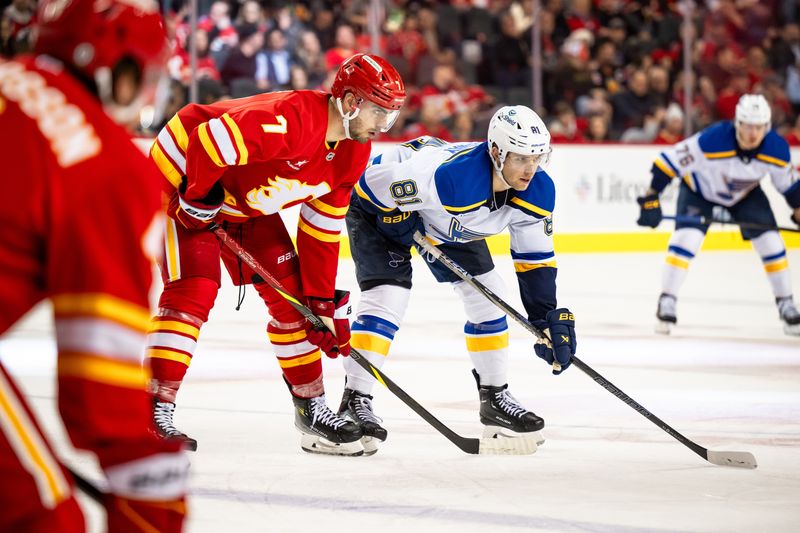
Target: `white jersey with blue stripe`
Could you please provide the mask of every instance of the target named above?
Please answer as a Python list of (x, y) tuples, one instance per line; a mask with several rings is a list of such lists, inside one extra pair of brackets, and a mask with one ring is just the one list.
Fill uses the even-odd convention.
[(525, 191), (510, 190), (495, 194), (492, 190), (492, 177), (493, 169), (486, 143), (447, 143), (431, 137), (422, 137), (394, 147), (374, 158), (356, 186), (356, 194), (380, 211), (389, 212), (397, 209), (407, 212), (414, 211), (420, 214), (428, 237), (435, 242), (467, 242), (486, 238), (509, 228), (512, 254), (519, 272), (544, 266), (555, 267), (552, 238), (552, 213), (555, 201), (555, 189), (552, 179), (544, 170), (539, 169)]
[(796, 189), (797, 177), (791, 164), (788, 143), (773, 130), (769, 131), (758, 149), (749, 152), (738, 149), (735, 135), (735, 127), (731, 121), (716, 124), (661, 152), (655, 161), (655, 165), (670, 178), (681, 178), (689, 188), (711, 202), (728, 207), (737, 203), (756, 187), (763, 178), (769, 176), (776, 189), (785, 195)]

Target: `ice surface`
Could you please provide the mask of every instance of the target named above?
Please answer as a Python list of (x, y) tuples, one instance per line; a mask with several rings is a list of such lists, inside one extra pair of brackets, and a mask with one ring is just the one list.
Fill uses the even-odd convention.
[[(530, 335), (510, 321), (511, 353), (510, 389), (519, 400), (546, 420), (546, 443), (531, 457), (466, 456), (384, 389), (375, 388), (375, 409), (384, 419), (390, 436), (377, 455), (366, 458), (323, 457), (302, 453), (292, 422), (291, 402), (265, 338), (266, 314), (255, 291), (249, 290), (242, 311), (235, 312), (236, 290), (225, 283), (177, 402), (176, 421), (181, 429), (198, 439), (200, 449), (192, 455), (190, 532), (446, 532), (575, 531), (622, 532), (797, 532), (800, 509), (800, 339), (784, 336), (759, 258), (753, 252), (703, 252), (695, 260), (678, 302), (678, 326), (669, 338), (652, 333), (663, 254), (559, 255), (559, 302), (576, 312), (579, 357), (656, 415), (699, 444), (712, 450), (753, 452), (760, 465), (756, 471), (710, 465), (573, 367), (557, 378), (532, 353)], [(477, 396), (463, 339), (463, 311), (451, 288), (437, 284), (419, 261), (410, 307), (383, 371), (442, 421), (464, 436), (480, 437)], [(19, 379), (66, 462), (95, 479), (100, 479), (91, 458), (70, 449), (54, 411), (52, 382), (54, 354), (46, 308), (39, 308), (0, 343), (2, 359)], [(340, 361), (324, 360), (329, 405), (337, 407), (344, 381)], [(508, 282), (511, 302), (521, 310), (509, 257), (496, 258)], [(339, 285), (355, 291), (352, 262), (343, 262)], [(794, 287), (800, 288), (800, 251), (789, 251)], [(86, 501), (92, 531), (100, 531), (101, 511)]]

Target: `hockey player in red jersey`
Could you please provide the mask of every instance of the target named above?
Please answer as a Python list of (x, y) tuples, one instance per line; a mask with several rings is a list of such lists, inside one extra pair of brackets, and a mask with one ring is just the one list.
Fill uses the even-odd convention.
[[(154, 91), (148, 82), (163, 69), (164, 32), (156, 3), (142, 0), (136, 3), (113, 0), (44, 0), (39, 9), (37, 55), (0, 62), (0, 157), (4, 163), (3, 192), (9, 200), (0, 212), (0, 332), (4, 332), (43, 298), (52, 303), (58, 352), (58, 408), (73, 446), (94, 452), (107, 478), (107, 527), (110, 532), (181, 532), (185, 514), (187, 457), (180, 447), (153, 434), (146, 370), (140, 360), (149, 321), (148, 293), (152, 278), (147, 248), (157, 252), (161, 225), (160, 180), (157, 170), (131, 141), (130, 135), (107, 115), (133, 117), (131, 112)], [(85, 532), (85, 525), (68, 472), (60, 464), (27, 403), (4, 367), (0, 369), (0, 532)]]
[[(177, 113), (159, 134), (150, 155), (162, 172), (170, 195), (162, 274), (165, 286), (148, 340), (147, 356), (152, 370), (152, 387), (155, 394), (154, 419), (163, 436), (184, 442), (187, 449), (196, 449), (197, 442), (176, 429), (172, 421), (176, 394), (191, 360), (202, 324), (206, 322), (220, 284), (220, 256), (236, 286), (252, 282), (273, 316), (266, 330), (295, 403), (295, 424), (301, 433), (301, 446), (305, 451), (343, 455), (362, 455), (359, 427), (338, 417), (325, 404), (320, 349), (330, 357), (349, 354), (348, 292), (335, 290), (340, 235), (353, 186), (368, 163), (371, 138), (391, 127), (406, 97), (403, 83), (395, 69), (380, 57), (357, 53), (340, 66), (330, 93), (315, 91), (296, 91), (265, 94), (208, 105), (189, 105)], [(291, 293), (303, 299), (315, 313), (328, 323), (336, 334), (316, 330), (278, 294), (224, 248), (207, 226), (213, 221), (221, 224)], [(295, 205), (300, 205), (296, 250), (278, 212)]]

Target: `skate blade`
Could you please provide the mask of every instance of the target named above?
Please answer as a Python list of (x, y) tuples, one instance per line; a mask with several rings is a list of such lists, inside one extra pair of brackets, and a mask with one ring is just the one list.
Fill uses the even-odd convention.
[(795, 336), (800, 336), (800, 324), (796, 324), (792, 325), (784, 323), (784, 332), (786, 335)]
[(334, 443), (322, 437), (303, 433), (301, 437), (301, 447), (305, 452), (319, 454), (345, 456), (359, 456), (364, 455), (365, 449), (359, 440), (348, 443)]
[(479, 454), (500, 455), (529, 455), (534, 453), (538, 450), (538, 445), (544, 443), (544, 439), (539, 431), (527, 433), (518, 433), (504, 428), (489, 426), (485, 426), (479, 445)]
[(654, 331), (658, 334), (669, 335), (675, 323), (664, 321), (658, 321), (655, 326)]
[(378, 444), (383, 441), (374, 437), (365, 436), (360, 439), (361, 444), (363, 447), (363, 456), (369, 456), (374, 455), (378, 450)]

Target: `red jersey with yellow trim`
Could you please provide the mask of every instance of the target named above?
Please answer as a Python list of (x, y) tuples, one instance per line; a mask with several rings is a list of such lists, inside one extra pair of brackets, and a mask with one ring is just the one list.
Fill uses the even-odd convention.
[[(3, 162), (3, 193), (7, 200), (0, 212), (0, 333), (4, 332), (38, 302), (48, 297), (52, 300), (59, 356), (60, 408), (75, 446), (92, 449), (125, 433), (130, 439), (139, 430), (142, 443), (148, 442), (149, 404), (145, 389), (147, 375), (140, 362), (149, 321), (148, 293), (153, 279), (148, 254), (157, 252), (160, 240), (160, 178), (157, 170), (133, 143), (129, 135), (106, 115), (96, 100), (53, 59), (43, 56), (0, 62), (0, 158)], [(115, 451), (115, 461), (143, 457), (155, 449), (146, 443), (140, 450)], [(107, 464), (110, 458), (99, 451), (101, 461)]]
[[(331, 145), (326, 142), (329, 94), (317, 91), (289, 91), (264, 94), (207, 105), (189, 105), (178, 112), (161, 131), (151, 149), (151, 156), (173, 189), (177, 188), (185, 175), (187, 184), (184, 196), (189, 201), (203, 198), (217, 181), (221, 181), (226, 192), (224, 205), (217, 218), (234, 222), (257, 216), (273, 214), (295, 205), (302, 204), (298, 226), (297, 243), (301, 274), (305, 295), (333, 298), (340, 236), (352, 188), (366, 167), (372, 144), (346, 140)], [(304, 257), (314, 257), (313, 264), (303, 261)]]

